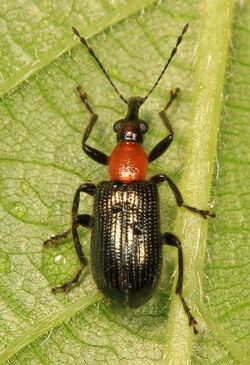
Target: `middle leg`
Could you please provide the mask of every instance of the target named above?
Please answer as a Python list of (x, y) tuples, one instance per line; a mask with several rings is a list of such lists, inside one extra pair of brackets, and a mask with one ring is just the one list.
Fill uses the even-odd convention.
[(215, 213), (212, 213), (208, 210), (203, 210), (190, 206), (186, 204), (185, 203), (181, 194), (181, 193), (178, 188), (175, 184), (167, 175), (163, 174), (159, 174), (152, 177), (149, 179), (152, 181), (157, 185), (159, 185), (165, 181), (168, 183), (175, 196), (176, 202), (179, 207), (183, 207), (195, 213), (200, 214), (205, 220), (208, 216), (211, 217), (215, 217)]
[(83, 223), (90, 228), (92, 227), (93, 218), (88, 215), (77, 215), (80, 201), (80, 195), (82, 191), (90, 195), (94, 195), (96, 187), (92, 184), (88, 183), (84, 183), (79, 186), (75, 194), (73, 202), (72, 211), (72, 229), (71, 227), (76, 252), (80, 262), (80, 267), (76, 274), (72, 280), (56, 287), (51, 290), (54, 292), (63, 291), (63, 292), (67, 291), (71, 287), (78, 282), (83, 271), (88, 262), (86, 257), (83, 252), (78, 233), (77, 229), (79, 225), (79, 218), (80, 216)]
[[(44, 246), (46, 247), (54, 245), (60, 240), (67, 237), (71, 232), (73, 230), (70, 228), (61, 234), (56, 235), (52, 236), (47, 240), (43, 242)], [(90, 215), (86, 214), (80, 214), (82, 215), (77, 215), (77, 220), (76, 218), (77, 224), (77, 226), (80, 225), (84, 227), (91, 228), (92, 221), (92, 217)]]

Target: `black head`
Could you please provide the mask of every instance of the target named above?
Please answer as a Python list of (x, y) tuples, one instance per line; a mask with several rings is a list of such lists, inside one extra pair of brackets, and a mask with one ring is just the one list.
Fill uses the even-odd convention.
[(132, 97), (127, 100), (128, 108), (127, 114), (125, 118), (117, 121), (114, 123), (113, 128), (117, 135), (117, 141), (133, 141), (138, 143), (142, 143), (144, 138), (144, 134), (148, 131), (148, 124), (144, 121), (140, 119), (138, 115), (140, 106), (144, 103), (144, 98), (140, 97)]

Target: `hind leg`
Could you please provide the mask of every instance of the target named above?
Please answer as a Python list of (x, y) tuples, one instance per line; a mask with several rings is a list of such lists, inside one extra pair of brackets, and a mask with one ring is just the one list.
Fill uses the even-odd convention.
[(193, 327), (193, 330), (196, 335), (198, 332), (195, 325), (197, 324), (197, 322), (191, 312), (184, 298), (182, 293), (183, 281), (183, 269), (184, 271), (183, 262), (183, 254), (182, 249), (181, 242), (178, 238), (178, 237), (171, 233), (166, 233), (162, 234), (162, 239), (165, 244), (178, 248), (178, 262), (179, 270), (177, 283), (175, 291), (177, 295), (179, 295), (181, 301), (185, 312), (188, 317), (189, 321), (189, 325)]

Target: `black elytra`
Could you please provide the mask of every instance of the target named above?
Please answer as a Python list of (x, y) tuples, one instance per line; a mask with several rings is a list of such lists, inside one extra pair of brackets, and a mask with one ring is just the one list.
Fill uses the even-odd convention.
[[(145, 134), (148, 130), (148, 124), (139, 118), (139, 109), (148, 98), (158, 84), (177, 50), (188, 27), (187, 23), (177, 40), (168, 60), (158, 78), (148, 93), (143, 97), (132, 97), (127, 99), (120, 93), (107, 72), (87, 42), (73, 26), (73, 31), (97, 63), (121, 100), (128, 105), (128, 111), (126, 117), (115, 122), (113, 128), (116, 134), (118, 144), (116, 148), (133, 153), (129, 158), (136, 161), (130, 163), (126, 154), (122, 155), (121, 166), (116, 166), (116, 161), (111, 163), (112, 157), (86, 144), (98, 117), (92, 109), (88, 101), (87, 94), (82, 91), (80, 86), (76, 87), (80, 98), (90, 115), (90, 119), (82, 139), (82, 147), (84, 152), (95, 161), (101, 164), (109, 165), (110, 171), (110, 181), (104, 181), (96, 185), (89, 183), (82, 183), (76, 191), (73, 202), (72, 211), (72, 223), (71, 228), (61, 234), (52, 237), (44, 242), (45, 246), (53, 244), (72, 233), (74, 244), (80, 263), (80, 267), (74, 278), (68, 282), (52, 289), (52, 292), (65, 291), (78, 282), (87, 263), (87, 259), (83, 252), (78, 233), (79, 225), (92, 229), (91, 246), (91, 265), (92, 273), (98, 289), (108, 297), (129, 307), (134, 308), (141, 306), (152, 296), (160, 278), (162, 266), (162, 247), (163, 243), (178, 248), (178, 264), (179, 268), (176, 292), (179, 296), (189, 320), (189, 325), (193, 327), (194, 333), (197, 334), (196, 322), (182, 294), (184, 265), (181, 242), (172, 232), (161, 233), (160, 224), (158, 185), (166, 181), (174, 194), (177, 205), (200, 215), (204, 218), (216, 216), (207, 210), (201, 210), (185, 204), (181, 194), (174, 182), (165, 174), (156, 175), (147, 180), (143, 177), (146, 173), (147, 164), (155, 160), (165, 152), (172, 142), (174, 133), (167, 115), (167, 110), (178, 95), (179, 89), (170, 92), (170, 98), (159, 115), (169, 133), (151, 151), (147, 157), (141, 146)], [(78, 214), (81, 193), (85, 193), (94, 197), (93, 215), (83, 214)]]

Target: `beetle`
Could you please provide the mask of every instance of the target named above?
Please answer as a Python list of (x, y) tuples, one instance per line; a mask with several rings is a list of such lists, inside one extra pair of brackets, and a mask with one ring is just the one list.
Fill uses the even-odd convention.
[[(87, 141), (99, 116), (92, 109), (86, 93), (78, 86), (77, 91), (82, 102), (90, 115), (90, 119), (82, 139), (82, 149), (90, 158), (99, 163), (108, 166), (109, 181), (102, 181), (97, 186), (91, 183), (82, 183), (75, 192), (72, 209), (72, 227), (65, 232), (52, 237), (44, 242), (45, 247), (61, 239), (65, 238), (72, 232), (75, 247), (80, 263), (80, 267), (74, 278), (68, 282), (52, 289), (52, 292), (65, 291), (78, 282), (85, 267), (88, 263), (80, 242), (78, 232), (79, 225), (92, 229), (91, 244), (91, 267), (93, 276), (99, 290), (108, 297), (129, 307), (134, 308), (141, 306), (152, 296), (160, 278), (162, 265), (162, 247), (163, 243), (178, 248), (178, 278), (175, 292), (179, 295), (182, 304), (189, 321), (189, 325), (193, 327), (194, 333), (197, 333), (196, 322), (182, 294), (183, 278), (183, 255), (181, 242), (177, 236), (169, 232), (161, 233), (160, 222), (158, 186), (166, 181), (174, 194), (177, 205), (200, 215), (204, 218), (216, 216), (208, 210), (202, 210), (185, 204), (180, 191), (172, 180), (165, 174), (159, 174), (146, 180), (146, 176), (148, 164), (160, 157), (169, 147), (173, 140), (174, 133), (167, 115), (167, 111), (179, 93), (178, 88), (170, 92), (170, 98), (159, 115), (168, 132), (166, 136), (147, 155), (142, 146), (143, 139), (148, 130), (147, 122), (139, 118), (139, 110), (158, 84), (175, 54), (188, 28), (187, 23), (178, 38), (168, 60), (158, 78), (148, 93), (143, 97), (131, 97), (127, 99), (120, 93), (95, 53), (75, 27), (71, 27), (74, 33), (97, 63), (119, 97), (127, 106), (127, 115), (114, 123), (113, 128), (116, 135), (117, 143), (110, 156), (90, 146)], [(78, 213), (81, 192), (94, 197), (93, 216)]]

